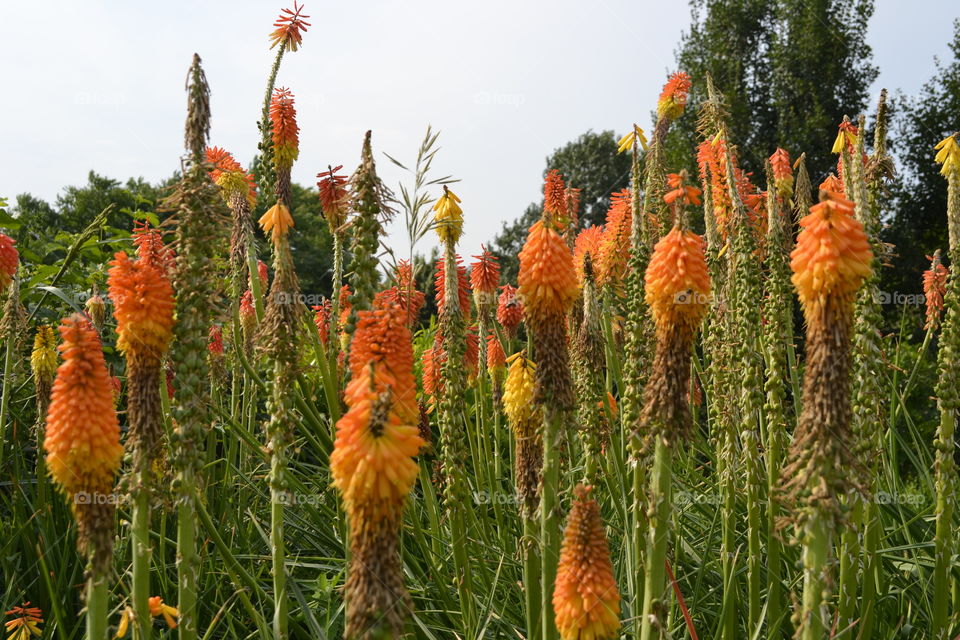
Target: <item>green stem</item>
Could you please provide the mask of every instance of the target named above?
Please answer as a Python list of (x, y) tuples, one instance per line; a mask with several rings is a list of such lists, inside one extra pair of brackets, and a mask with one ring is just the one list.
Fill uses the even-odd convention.
[(667, 593), (665, 570), (666, 566), (671, 506), (672, 460), (672, 451), (662, 438), (658, 438), (655, 446), (653, 466), (650, 481), (649, 505), (652, 516), (649, 525), (643, 604), (640, 640), (651, 640), (669, 637), (666, 627), (666, 617), (667, 603), (664, 598)]
[(86, 640), (106, 640), (108, 624), (108, 599), (107, 580), (106, 576), (91, 576), (87, 579), (86, 626)]
[(938, 640), (949, 637), (949, 604), (951, 596), (950, 568), (953, 552), (953, 521), (955, 485), (953, 457), (955, 426), (955, 411), (946, 408), (942, 412), (937, 438), (937, 478), (935, 551), (933, 581), (934, 587), (932, 617), (932, 637)]
[[(13, 382), (11, 377), (12, 355), (14, 348), (14, 336), (12, 331), (6, 338), (4, 347), (5, 351), (3, 369), (3, 379), (2, 392), (0, 392), (0, 468), (4, 468), (5, 452), (6, 420), (8, 411), (10, 393)], [(14, 295), (11, 288), (10, 295)]]
[(525, 605), (526, 637), (532, 639), (540, 636), (541, 591), (540, 574), (540, 566), (541, 562), (536, 541), (537, 523), (534, 519), (523, 516), (523, 538), (522, 542), (523, 556), (523, 573)]
[(805, 525), (802, 557), (804, 576), (800, 629), (797, 636), (798, 640), (824, 640), (827, 636), (830, 618), (828, 608), (829, 599), (824, 597), (828, 587), (827, 574), (831, 537), (830, 525), (825, 515), (819, 509), (813, 509), (809, 514), (808, 520)]
[(131, 532), (133, 557), (132, 562), (132, 599), (136, 625), (138, 632), (138, 640), (149, 640), (152, 632), (152, 621), (149, 610), (150, 586), (150, 559), (151, 555), (150, 532), (149, 474), (149, 466), (148, 456), (140, 456), (139, 465), (135, 478), (136, 487), (132, 515), (132, 525)]
[(198, 558), (196, 548), (196, 482), (193, 467), (185, 467), (181, 472), (182, 493), (178, 509), (177, 528), (178, 578), (178, 606), (180, 614), (179, 629), (179, 640), (197, 640), (197, 572)]
[(560, 529), (558, 495), (560, 479), (560, 442), (563, 413), (554, 406), (547, 404), (544, 408), (545, 419), (543, 441), (544, 451), (541, 492), (541, 536), (542, 590), (543, 636), (544, 640), (558, 640), (559, 636), (555, 623), (552, 602), (552, 598), (559, 559), (560, 545)]

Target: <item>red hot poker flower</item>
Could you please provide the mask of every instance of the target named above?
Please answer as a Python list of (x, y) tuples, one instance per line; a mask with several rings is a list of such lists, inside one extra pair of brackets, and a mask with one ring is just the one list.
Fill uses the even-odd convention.
[(273, 25), (275, 29), (270, 35), (271, 49), (279, 44), (291, 51), (296, 51), (302, 42), (302, 34), (312, 25), (304, 20), (310, 16), (301, 14), (303, 7), (295, 1), (293, 10), (289, 9), (282, 9), (281, 14)]

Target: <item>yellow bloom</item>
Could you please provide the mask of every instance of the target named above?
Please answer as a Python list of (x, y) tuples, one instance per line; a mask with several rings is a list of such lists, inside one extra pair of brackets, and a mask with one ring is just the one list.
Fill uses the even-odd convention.
[(285, 236), (290, 228), (294, 227), (294, 221), (288, 208), (283, 204), (278, 202), (269, 209), (259, 220), (259, 224), (265, 233), (271, 233), (272, 239), (274, 243)]
[(949, 136), (937, 144), (935, 148), (938, 152), (935, 158), (936, 162), (942, 164), (941, 174), (947, 176), (951, 171), (960, 173), (960, 145), (957, 144), (956, 134)]
[(645, 133), (638, 125), (634, 124), (632, 130), (620, 139), (618, 146), (618, 154), (632, 148), (637, 140), (644, 150), (647, 150), (648, 142)]
[(444, 185), (444, 194), (438, 199), (433, 208), (435, 212), (435, 221), (437, 233), (443, 243), (450, 242), (456, 244), (459, 240), (462, 233), (463, 221), (463, 213), (459, 204), (461, 199)]
[(180, 616), (178, 610), (174, 607), (164, 604), (160, 596), (149, 597), (148, 604), (151, 616), (158, 617), (162, 615), (169, 628), (173, 629), (177, 627), (177, 622), (175, 618)]
[(123, 638), (127, 635), (129, 629), (130, 621), (133, 615), (133, 610), (129, 606), (124, 608), (114, 638), (115, 640)]
[(509, 370), (504, 387), (503, 403), (505, 412), (511, 425), (515, 427), (535, 417), (537, 406), (534, 402), (535, 380), (535, 364), (529, 360), (521, 353), (516, 353), (508, 358)]

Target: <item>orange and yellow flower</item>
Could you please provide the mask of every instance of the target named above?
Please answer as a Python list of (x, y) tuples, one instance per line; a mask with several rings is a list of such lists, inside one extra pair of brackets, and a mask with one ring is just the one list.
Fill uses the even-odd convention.
[(117, 320), (118, 348), (128, 358), (139, 359), (159, 365), (160, 360), (169, 347), (173, 333), (175, 302), (171, 284), (166, 274), (144, 258), (133, 260), (124, 252), (118, 252), (111, 263), (108, 279), (110, 297), (114, 304), (114, 316)]
[(544, 211), (549, 214), (560, 226), (567, 224), (568, 218), (566, 195), (566, 190), (563, 178), (558, 170), (552, 169), (547, 174), (544, 185)]
[(524, 246), (519, 255), (520, 265), (518, 279), (520, 295), (523, 301), (525, 313), (528, 318), (548, 319), (565, 315), (570, 309), (579, 294), (579, 288), (573, 263), (573, 256), (570, 249), (556, 230), (546, 224), (541, 220), (531, 226)]
[(598, 286), (602, 288), (611, 287), (613, 291), (619, 295), (623, 292), (623, 276), (626, 270), (630, 253), (632, 214), (631, 195), (628, 188), (611, 195), (611, 204), (607, 214), (602, 236), (595, 259), (596, 281)]
[(832, 148), (832, 153), (841, 153), (846, 145), (848, 151), (852, 152), (856, 143), (858, 134), (858, 127), (848, 120), (844, 120), (838, 127), (838, 133)]
[(497, 320), (504, 329), (509, 337), (514, 336), (517, 328), (523, 319), (524, 314), (524, 310), (522, 302), (517, 294), (517, 288), (511, 285), (507, 284), (501, 287), (501, 293), (498, 300), (498, 306), (496, 314)]
[(15, 247), (15, 241), (7, 235), (0, 232), (0, 289), (6, 289), (9, 285), (16, 273), (19, 263), (19, 254)]
[(487, 366), (488, 372), (493, 376), (506, 370), (506, 360), (504, 351), (501, 342), (494, 332), (487, 337)]
[(160, 596), (153, 596), (148, 599), (148, 605), (150, 613), (152, 617), (163, 617), (168, 627), (172, 629), (178, 627), (175, 618), (179, 617), (179, 613), (176, 607), (165, 604)]
[(680, 116), (683, 112), (687, 103), (688, 96), (692, 83), (690, 76), (683, 72), (676, 72), (669, 79), (665, 85), (659, 98), (657, 111), (660, 118), (675, 119)]
[(580, 484), (574, 491), (574, 501), (564, 533), (553, 598), (556, 625), (562, 640), (609, 640), (617, 637), (620, 626), (620, 596), (613, 571), (607, 539), (598, 503), (589, 495), (591, 488)]
[[(470, 279), (460, 256), (456, 256), (458, 289), (457, 290), (459, 310), (462, 317), (467, 317), (470, 312), (470, 302), (471, 298)], [(439, 316), (442, 316), (446, 308), (445, 293), (445, 261), (442, 257), (436, 264), (434, 285), (435, 291), (435, 299)]]
[(793, 191), (794, 178), (792, 172), (792, 167), (789, 153), (784, 149), (778, 147), (773, 154), (769, 158), (771, 165), (775, 186), (778, 193), (781, 197), (788, 198), (792, 195)]
[(925, 330), (934, 327), (939, 323), (944, 307), (944, 300), (949, 273), (948, 269), (941, 263), (938, 250), (933, 257), (928, 257), (931, 261), (931, 267), (923, 273), (923, 288), (926, 306), (926, 317)]
[(290, 229), (294, 227), (294, 221), (288, 208), (282, 202), (276, 202), (259, 220), (259, 224), (265, 233), (270, 233), (272, 241), (275, 244), (285, 238)]
[(476, 260), (471, 266), (470, 275), (470, 280), (475, 301), (478, 307), (491, 307), (496, 304), (496, 291), (499, 283), (500, 269), (497, 259), (485, 246), (481, 246), (483, 252), (479, 255), (473, 256)]
[(60, 351), (63, 361), (57, 370), (49, 405), (44, 445), (47, 465), (52, 477), (70, 498), (81, 492), (106, 495), (112, 490), (115, 475), (119, 469), (123, 450), (120, 441), (120, 430), (114, 406), (112, 388), (99, 337), (89, 321), (80, 314), (65, 318), (59, 328), (61, 339)]
[(518, 426), (539, 418), (539, 406), (534, 402), (535, 394), (535, 364), (522, 353), (515, 353), (505, 361), (510, 365), (504, 387), (503, 404), (505, 413), (511, 426), (516, 430)]
[(276, 88), (271, 99), (269, 110), (269, 115), (272, 125), (272, 140), (274, 148), (274, 161), (278, 170), (289, 170), (299, 155), (299, 128), (296, 121), (296, 112), (293, 93), (288, 88)]
[(271, 49), (279, 45), (291, 51), (296, 51), (302, 42), (302, 34), (312, 25), (304, 20), (310, 16), (301, 14), (304, 6), (299, 6), (295, 0), (293, 9), (282, 9), (280, 15), (274, 25), (275, 29), (270, 35)]
[(346, 221), (347, 214), (349, 210), (350, 196), (347, 176), (335, 173), (343, 168), (341, 164), (335, 167), (328, 166), (328, 170), (317, 174), (318, 180), (317, 184), (319, 197), (323, 213), (333, 231), (339, 230)]
[(701, 204), (700, 198), (701, 190), (694, 186), (686, 184), (686, 176), (684, 171), (680, 174), (667, 174), (667, 183), (669, 191), (664, 196), (664, 203), (669, 204), (676, 203), (681, 206)]
[(821, 202), (811, 207), (810, 213), (798, 222), (801, 228), (796, 245), (791, 254), (792, 279), (808, 322), (818, 316), (817, 312), (829, 297), (835, 297), (851, 305), (853, 296), (861, 284), (872, 272), (872, 262), (873, 256), (868, 239), (860, 222), (854, 218), (854, 204), (837, 193), (821, 192)]
[(598, 265), (600, 248), (603, 239), (604, 225), (595, 225), (582, 229), (579, 233), (574, 244), (574, 263), (578, 281), (582, 286), (584, 275), (584, 259), (589, 255), (595, 271)]
[(253, 175), (245, 171), (242, 167), (234, 158), (231, 153), (219, 147), (208, 147), (205, 153), (207, 163), (211, 164), (210, 177), (221, 188), (225, 200), (229, 201), (233, 196), (244, 196), (251, 207), (256, 206), (256, 187)]
[(21, 606), (16, 606), (3, 614), (6, 616), (12, 616), (12, 619), (7, 621), (5, 625), (6, 632), (10, 634), (6, 640), (27, 640), (32, 637), (42, 637), (42, 630), (40, 626), (44, 621), (42, 610), (37, 607), (30, 607), (31, 602), (26, 602)]
[(678, 326), (692, 330), (696, 329), (706, 312), (711, 286), (703, 250), (704, 242), (702, 237), (692, 232), (675, 227), (656, 243), (645, 276), (646, 300), (651, 309), (658, 330)]

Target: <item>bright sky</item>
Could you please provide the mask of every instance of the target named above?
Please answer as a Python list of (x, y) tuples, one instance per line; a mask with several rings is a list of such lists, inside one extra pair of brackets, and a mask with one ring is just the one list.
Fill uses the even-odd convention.
[[(411, 163), (428, 124), (441, 131), (434, 175), (451, 174), (463, 180), (455, 189), (462, 199), (467, 223), (460, 253), (471, 255), (539, 195), (545, 156), (586, 129), (626, 131), (633, 120), (645, 125), (667, 73), (673, 70), (673, 54), (690, 19), (687, 4), (679, 0), (486, 0), (466, 3), (435, 0), (339, 1), (305, 0), (311, 24), (301, 51), (286, 54), (277, 83), (295, 92), (301, 130), (301, 154), (293, 170), (293, 180), (309, 186), (328, 164), (356, 168), (364, 132), (371, 128), (380, 173), (393, 190), (404, 176), (380, 152)], [(200, 53), (212, 91), (212, 143), (230, 149), (245, 166), (256, 151), (256, 124), (273, 52), (266, 37), (285, 0), (124, 2), (50, 0), (42, 4), (8, 1), (0, 4), (0, 55), (6, 92), (0, 126), (0, 195), (11, 199), (24, 191), (52, 201), (64, 186), (83, 184), (90, 169), (120, 180), (139, 175), (153, 182), (169, 176), (180, 165), (185, 109), (184, 79), (193, 53)], [(948, 59), (951, 22), (960, 12), (953, 0), (878, 0), (869, 39), (882, 72), (873, 94), (882, 86), (914, 93), (932, 72), (935, 54)], [(391, 229), (391, 242), (401, 256), (407, 252), (402, 222)], [(437, 242), (431, 234), (416, 249), (425, 253)]]

